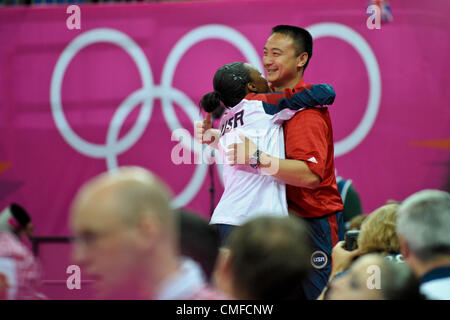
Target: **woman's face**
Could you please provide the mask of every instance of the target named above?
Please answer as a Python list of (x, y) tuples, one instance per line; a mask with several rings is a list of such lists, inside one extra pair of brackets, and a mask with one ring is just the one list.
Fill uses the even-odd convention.
[(266, 93), (271, 91), (268, 82), (262, 75), (259, 71), (252, 66), (248, 64), (247, 63), (247, 67), (249, 68), (250, 74), (250, 78), (252, 79), (253, 89), (256, 91), (250, 90), (251, 91), (257, 93)]
[(378, 267), (382, 263), (382, 258), (370, 254), (357, 259), (347, 273), (333, 280), (330, 285), (328, 296), (328, 300), (382, 300), (383, 298), (381, 288), (373, 288), (369, 285), (371, 282), (371, 271), (374, 265)]

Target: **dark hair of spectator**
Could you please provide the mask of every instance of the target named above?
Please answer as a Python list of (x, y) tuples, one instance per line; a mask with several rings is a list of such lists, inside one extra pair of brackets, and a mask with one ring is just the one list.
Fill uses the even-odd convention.
[(31, 220), (30, 216), (29, 215), (24, 208), (18, 205), (19, 204), (12, 203), (10, 207), (10, 209), (12, 216), (16, 219), (14, 220), (18, 221), (21, 226), (25, 227)]
[(295, 218), (260, 217), (245, 224), (231, 233), (227, 243), (232, 255), (231, 266), (236, 287), (251, 299), (275, 299), (279, 300), (306, 299), (302, 287), (302, 283), (310, 271), (310, 250), (307, 237), (307, 230), (301, 222)]

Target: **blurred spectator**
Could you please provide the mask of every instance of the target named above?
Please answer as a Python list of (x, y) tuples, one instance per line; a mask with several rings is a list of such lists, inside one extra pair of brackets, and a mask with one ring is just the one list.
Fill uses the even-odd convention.
[(360, 214), (360, 215), (355, 216), (350, 220), (348, 230), (360, 230), (363, 222), (367, 217), (367, 215)]
[(41, 281), (41, 270), (40, 266), (35, 259), (32, 253), (18, 238), (8, 231), (0, 231), (0, 300), (26, 300), (47, 299), (40, 291)]
[(237, 229), (233, 230), (228, 241), (228, 248), (222, 249), (215, 275), (216, 285), (226, 293), (238, 299), (305, 299), (302, 283), (306, 278), (310, 269), (310, 250), (307, 244), (308, 239), (306, 227), (300, 219), (289, 217), (261, 217), (250, 221)]
[(382, 252), (386, 254), (396, 255), (400, 253), (400, 247), (396, 231), (397, 212), (399, 207), (397, 204), (389, 204), (376, 209), (373, 213), (369, 214), (361, 226), (361, 232), (358, 238), (358, 246), (360, 255), (372, 252)]
[(386, 202), (386, 204), (396, 204), (400, 205), (402, 203), (398, 201), (393, 199), (388, 199)]
[(337, 170), (335, 170), (337, 187), (342, 199), (344, 206), (343, 215), (343, 219), (347, 230), (351, 230), (349, 227), (350, 221), (356, 216), (363, 214), (361, 202), (359, 195), (352, 184), (352, 180), (348, 179), (344, 179), (343, 177), (337, 175)]
[(113, 173), (105, 173), (88, 182), (79, 192), (72, 208), (72, 225), (75, 235), (75, 243), (74, 260), (81, 266), (84, 273), (96, 279), (94, 286), (99, 296), (110, 298), (179, 300), (201, 299), (206, 300), (225, 297), (206, 285), (203, 273), (199, 265), (192, 260), (179, 257), (178, 233), (175, 216), (171, 204), (171, 196), (165, 184), (145, 169), (133, 167), (119, 169)]
[(329, 290), (326, 295), (326, 300), (418, 300), (423, 298), (419, 292), (419, 283), (410, 270), (404, 263), (398, 263), (385, 259), (383, 255), (373, 253), (365, 255), (353, 263), (349, 271), (341, 276), (334, 279), (329, 286)]
[(211, 281), (212, 275), (219, 251), (220, 241), (218, 230), (205, 219), (193, 213), (192, 213), (183, 210), (178, 212), (180, 236), (179, 241), (181, 255), (189, 257), (200, 264), (208, 280)]
[(31, 237), (33, 232), (33, 227), (30, 216), (26, 210), (17, 204), (14, 203), (4, 209), (0, 214), (0, 231), (6, 230), (11, 232), (15, 234), (16, 236), (21, 237), (22, 235), (26, 236)]
[(407, 198), (401, 205), (399, 210), (398, 227), (399, 238), (401, 249), (404, 259), (408, 264), (416, 275), (421, 278), (420, 290), (428, 299), (450, 299), (450, 194), (444, 191), (432, 190), (425, 190), (414, 194)]
[(30, 216), (22, 207), (16, 204), (11, 204), (0, 213), (0, 300), (6, 299), (10, 300), (23, 299), (29, 300), (32, 299), (45, 299), (46, 297), (40, 293), (41, 279), (41, 268), (29, 248), (20, 241), (21, 235), (31, 236), (33, 230)]

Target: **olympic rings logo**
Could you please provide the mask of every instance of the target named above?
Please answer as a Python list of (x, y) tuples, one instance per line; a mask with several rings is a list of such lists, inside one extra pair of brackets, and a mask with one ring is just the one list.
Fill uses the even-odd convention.
[[(140, 138), (148, 125), (153, 109), (154, 99), (161, 99), (163, 115), (172, 132), (182, 127), (174, 111), (173, 102), (177, 103), (189, 117), (193, 123), (199, 119), (198, 108), (186, 94), (172, 86), (174, 73), (181, 58), (192, 46), (201, 41), (209, 39), (218, 39), (226, 41), (233, 45), (243, 54), (247, 61), (262, 72), (263, 68), (258, 54), (246, 37), (234, 29), (224, 25), (211, 24), (198, 27), (189, 32), (178, 41), (170, 53), (164, 66), (161, 79), (161, 85), (155, 85), (151, 68), (144, 53), (137, 43), (124, 33), (117, 30), (106, 28), (98, 28), (83, 33), (71, 41), (61, 54), (53, 71), (50, 88), (50, 100), (52, 115), (58, 130), (68, 144), (83, 155), (94, 158), (105, 158), (108, 170), (112, 171), (118, 168), (117, 156), (131, 148)], [(128, 96), (120, 105), (115, 112), (107, 132), (106, 144), (102, 145), (89, 142), (83, 139), (72, 130), (65, 116), (61, 100), (61, 88), (65, 72), (69, 64), (76, 54), (85, 47), (100, 42), (105, 42), (114, 44), (125, 50), (135, 63), (141, 77), (142, 87)], [(313, 37), (330, 36), (335, 36), (351, 43), (364, 59), (370, 78), (370, 88), (369, 105), (363, 120), (355, 131), (349, 137), (335, 144), (336, 157), (351, 150), (362, 141), (369, 131), (375, 119), (379, 105), (381, 90), (379, 71), (374, 54), (363, 38), (350, 28), (339, 24), (321, 23), (309, 28)], [(207, 172), (207, 165), (203, 163), (196, 163), (197, 167), (190, 181), (183, 191), (174, 198), (172, 205), (176, 208), (186, 205), (197, 193), (203, 182)], [(126, 118), (135, 108), (142, 104), (142, 106), (135, 124), (124, 137), (118, 139), (119, 132)], [(204, 149), (191, 137), (190, 141), (182, 140), (184, 147), (194, 152)]]

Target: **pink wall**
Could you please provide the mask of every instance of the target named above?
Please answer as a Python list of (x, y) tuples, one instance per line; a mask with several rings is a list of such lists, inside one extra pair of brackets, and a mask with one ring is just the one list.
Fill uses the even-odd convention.
[[(173, 165), (170, 156), (176, 141), (171, 141), (171, 130), (181, 126), (192, 132), (192, 118), (198, 118), (197, 104), (203, 94), (212, 89), (212, 75), (218, 67), (232, 61), (249, 61), (260, 68), (263, 47), (273, 25), (292, 24), (309, 28), (315, 37), (313, 57), (304, 78), (309, 83), (326, 82), (335, 86), (337, 97), (331, 112), (334, 127), (336, 163), (340, 175), (352, 179), (362, 199), (364, 211), (371, 211), (389, 199), (401, 200), (413, 192), (425, 188), (444, 188), (449, 179), (450, 108), (448, 60), (450, 30), (448, 17), (450, 5), (449, 1), (394, 1), (392, 9), (395, 21), (381, 26), (381, 30), (369, 30), (366, 25), (365, 1), (282, 1), (259, 1), (219, 2), (92, 5), (81, 6), (81, 30), (68, 30), (66, 26), (66, 7), (0, 8), (0, 208), (15, 200), (33, 214), (37, 235), (69, 235), (68, 213), (71, 200), (81, 184), (99, 173), (119, 165), (139, 165), (154, 171), (169, 184), (177, 198), (177, 203), (207, 216), (209, 211), (209, 176), (205, 165)], [(55, 254), (47, 254), (43, 265), (60, 271), (49, 272), (62, 280), (69, 258), (55, 249)], [(79, 293), (57, 291), (48, 289), (53, 297), (78, 297)], [(142, 87), (154, 97), (132, 101)], [(116, 44), (102, 41), (102, 37), (125, 44), (132, 56)], [(222, 189), (215, 169), (218, 201)], [(116, 112), (137, 106), (130, 114)], [(114, 128), (119, 131), (119, 138), (114, 140)]]

